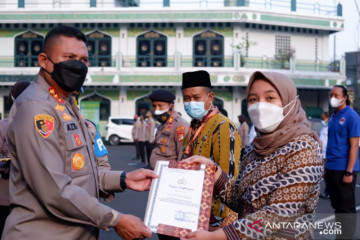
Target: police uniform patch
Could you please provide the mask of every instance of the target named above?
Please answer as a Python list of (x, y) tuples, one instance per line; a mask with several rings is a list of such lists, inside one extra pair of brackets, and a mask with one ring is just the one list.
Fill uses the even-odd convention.
[(65, 106), (57, 104), (56, 103), (55, 110), (57, 110), (63, 112), (64, 112), (65, 108)]
[(85, 157), (81, 154), (79, 153), (75, 153), (73, 157), (72, 158), (72, 166), (73, 170), (79, 170), (83, 168), (85, 160)]
[(161, 138), (160, 141), (161, 144), (165, 144), (169, 141), (165, 138)]
[(174, 119), (172, 118), (174, 117), (170, 117), (168, 121), (168, 123), (172, 123)]
[(81, 146), (82, 144), (80, 137), (77, 133), (75, 135), (74, 133), (74, 138), (77, 146)]
[(166, 150), (167, 149), (163, 146), (162, 147), (161, 145), (160, 150), (163, 154)]
[(39, 114), (41, 115), (37, 115), (34, 117), (34, 121), (36, 129), (40, 135), (44, 138), (45, 138), (49, 137), (52, 133), (54, 129), (54, 119), (52, 116), (43, 114)]
[(166, 132), (170, 132), (170, 131), (173, 126), (173, 124), (169, 124), (166, 128), (165, 130)]
[(181, 142), (183, 141), (185, 134), (185, 127), (183, 126), (181, 126), (177, 128), (176, 129), (175, 131), (178, 137), (178, 141)]
[(49, 87), (48, 90), (51, 96), (60, 103), (64, 103), (64, 101), (60, 96), (56, 90), (52, 87)]
[(64, 117), (62, 118), (66, 121), (70, 121), (72, 119), (70, 115), (64, 112), (62, 117)]

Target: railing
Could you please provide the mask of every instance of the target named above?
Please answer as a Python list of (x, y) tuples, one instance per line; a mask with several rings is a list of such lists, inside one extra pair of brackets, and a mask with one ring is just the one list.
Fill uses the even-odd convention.
[[(117, 67), (119, 70), (123, 68), (155, 68), (159, 67), (174, 68), (187, 68), (192, 67), (196, 68), (203, 67), (232, 68), (238, 70), (244, 68), (271, 69), (279, 69), (295, 71), (325, 72), (337, 72), (341, 71), (341, 64), (339, 69), (330, 67), (330, 63), (326, 61), (303, 60), (299, 59), (293, 59), (293, 64), (289, 61), (281, 62), (273, 58), (269, 58), (265, 56), (261, 57), (246, 57), (242, 58), (242, 63), (239, 59), (239, 55), (229, 56), (225, 56), (220, 64), (213, 66), (195, 66), (192, 56), (183, 56), (180, 54), (176, 54), (173, 56), (168, 56), (166, 60), (154, 60), (154, 66), (140, 66), (135, 56), (123, 56), (119, 54), (120, 57), (112, 56), (110, 60), (107, 60), (108, 64), (103, 66), (89, 66), (92, 67)], [(0, 68), (16, 68), (14, 64), (16, 58), (10, 57), (0, 57)], [(161, 64), (156, 64), (156, 61), (161, 62)]]
[(142, 9), (176, 8), (188, 9), (230, 7), (252, 7), (258, 9), (265, 9), (283, 11), (295, 11), (299, 13), (304, 13), (318, 15), (334, 16), (339, 15), (337, 12), (337, 3), (332, 4), (327, 0), (308, 0), (296, 1), (296, 5), (291, 5), (291, 1), (277, 0), (246, 0), (242, 1), (232, 0), (166, 0), (168, 1), (160, 0), (91, 0), (25, 0), (23, 5), (18, 3), (18, 0), (13, 0), (11, 1), (0, 1), (0, 9), (52, 9), (62, 9), (105, 8), (121, 8), (128, 7)]

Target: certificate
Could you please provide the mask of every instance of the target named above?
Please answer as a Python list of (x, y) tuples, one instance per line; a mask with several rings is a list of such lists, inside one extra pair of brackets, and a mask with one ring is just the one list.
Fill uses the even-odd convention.
[(178, 237), (183, 237), (188, 233), (199, 229), (208, 230), (214, 179), (215, 167), (197, 164), (186, 164), (181, 162), (171, 161), (157, 161), (155, 172), (160, 178), (153, 180), (150, 191), (147, 206), (144, 222), (150, 228), (152, 232)]

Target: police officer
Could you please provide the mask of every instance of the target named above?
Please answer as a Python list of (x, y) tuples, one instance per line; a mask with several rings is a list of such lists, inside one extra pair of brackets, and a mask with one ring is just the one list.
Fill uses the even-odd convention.
[(152, 171), (142, 169), (127, 173), (119, 171), (100, 171), (96, 163), (92, 142), (84, 120), (73, 101), (71, 96), (74, 91), (79, 91), (85, 80), (87, 69), (88, 54), (85, 35), (75, 28), (62, 25), (54, 28), (46, 36), (44, 40), (43, 52), (38, 55), (38, 61), (41, 68), (34, 81), (18, 98), (10, 111), (7, 137), (12, 164), (10, 171), (10, 202), (13, 207), (11, 212), (7, 219), (2, 239), (85, 239), (94, 240), (99, 238), (99, 228), (106, 229), (113, 227), (117, 233), (124, 239), (144, 238), (151, 237), (151, 233), (138, 217), (121, 213), (99, 202), (99, 184), (103, 189), (111, 191), (122, 191), (127, 188), (140, 191), (149, 189), (152, 178), (156, 177)]
[[(0, 153), (1, 157), (0, 166), (0, 236), (1, 236), (5, 223), (7, 217), (10, 213), (9, 190), (9, 177), (10, 161), (8, 147), (6, 139), (6, 133), (8, 126), (8, 117), (0, 121)], [(15, 100), (30, 84), (30, 81), (19, 81), (14, 84), (9, 93), (8, 102), (11, 107)]]
[(152, 102), (153, 110), (153, 118), (161, 123), (157, 131), (155, 138), (155, 147), (152, 152), (150, 159), (150, 168), (155, 169), (156, 161), (161, 160), (171, 160), (180, 161), (182, 158), (182, 142), (184, 137), (187, 132), (189, 125), (184, 118), (179, 115), (174, 109), (174, 104), (175, 96), (170, 91), (163, 89), (152, 91), (152, 93), (149, 96)]
[[(180, 116), (174, 109), (174, 104), (175, 96), (170, 91), (163, 89), (152, 91), (152, 93), (149, 96), (152, 102), (153, 110), (153, 118), (161, 123), (156, 133), (155, 140), (155, 146), (152, 152), (150, 159), (150, 167), (154, 169), (158, 160), (171, 160), (180, 161), (182, 158), (182, 142), (185, 135), (188, 130), (189, 126), (185, 119)], [(159, 240), (176, 240), (180, 238), (178, 238), (160, 234), (158, 234)]]

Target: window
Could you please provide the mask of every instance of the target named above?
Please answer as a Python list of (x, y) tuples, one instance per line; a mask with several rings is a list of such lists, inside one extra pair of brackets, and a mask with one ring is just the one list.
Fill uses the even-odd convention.
[(105, 34), (98, 31), (94, 31), (86, 36), (87, 40), (86, 44), (87, 44), (88, 51), (89, 55), (89, 66), (97, 66), (106, 67), (111, 66), (111, 37)]
[(209, 30), (194, 36), (193, 41), (193, 67), (222, 67), (224, 60), (224, 37)]
[(154, 31), (150, 31), (137, 37), (137, 67), (163, 67), (167, 66), (167, 40), (166, 36)]
[(290, 36), (280, 35), (276, 35), (276, 39), (275, 44), (276, 44), (275, 49), (275, 55), (278, 57), (280, 57), (280, 55), (289, 54), (291, 51)]
[(44, 37), (35, 33), (31, 31), (28, 31), (20, 35), (15, 38), (15, 61), (14, 63), (16, 67), (39, 67), (37, 57), (39, 53), (41, 53), (42, 49), (42, 45)]

